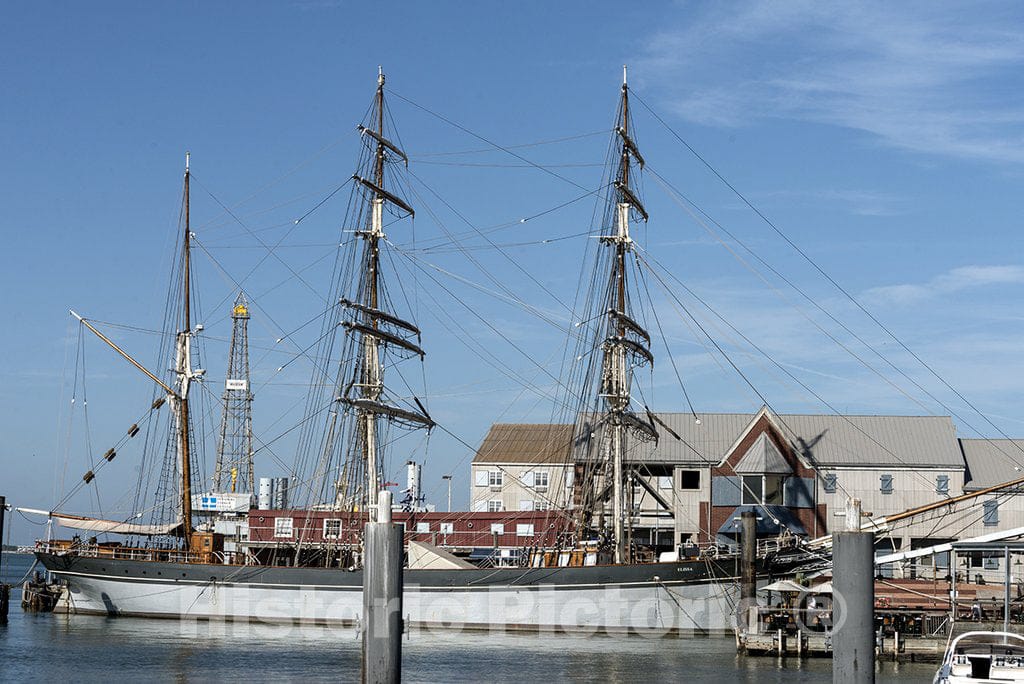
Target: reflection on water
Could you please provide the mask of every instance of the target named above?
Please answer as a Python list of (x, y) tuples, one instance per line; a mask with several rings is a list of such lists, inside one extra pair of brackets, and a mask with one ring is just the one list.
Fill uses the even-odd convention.
[[(45, 680), (91, 681), (114, 678), (133, 681), (236, 681), (257, 679), (358, 681), (359, 675), (359, 635), (355, 630), (336, 627), (301, 627), (99, 617), (25, 614), (20, 611), (20, 592), (14, 591), (9, 625), (0, 629), (0, 679), (8, 681)], [(408, 635), (403, 647), (403, 671), (406, 682), (547, 681), (592, 682), (682, 681), (775, 682), (831, 682), (831, 661), (739, 657), (732, 638), (699, 639), (507, 634), (430, 631), (416, 631)], [(931, 682), (935, 665), (881, 663), (877, 682)], [(19, 580), (31, 566), (31, 558), (7, 555), (3, 564), (7, 582)]]

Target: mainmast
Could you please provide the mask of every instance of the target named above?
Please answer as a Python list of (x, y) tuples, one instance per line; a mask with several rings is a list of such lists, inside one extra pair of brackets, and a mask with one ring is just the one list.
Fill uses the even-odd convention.
[[(382, 466), (381, 431), (383, 421), (399, 422), (412, 427), (433, 427), (433, 422), (417, 399), (416, 410), (401, 409), (385, 400), (383, 351), (386, 347), (398, 354), (424, 356), (418, 342), (419, 328), (389, 312), (380, 272), (380, 246), (385, 237), (383, 230), (383, 217), (385, 202), (391, 204), (401, 213), (414, 217), (414, 210), (405, 201), (385, 188), (385, 166), (390, 157), (407, 162), (407, 155), (384, 135), (384, 73), (379, 70), (372, 127), (359, 126), (360, 134), (373, 141), (372, 181), (357, 174), (353, 177), (368, 194), (370, 207), (369, 226), (356, 234), (364, 240), (363, 257), (357, 301), (342, 300), (340, 304), (356, 315), (354, 320), (344, 320), (343, 325), (359, 339), (359, 365), (352, 382), (338, 399), (355, 409), (358, 456), (364, 478), (362, 483), (347, 481), (338, 483), (348, 497), (350, 492), (362, 490), (353, 504), (370, 510), (371, 516), (375, 517), (373, 506), (382, 487), (380, 476)], [(349, 396), (349, 389), (357, 389), (358, 397)]]
[(614, 227), (600, 242), (614, 250), (609, 285), (609, 299), (607, 303), (607, 336), (602, 345), (602, 374), (600, 394), (605, 406), (607, 456), (606, 469), (610, 470), (612, 505), (614, 562), (619, 563), (629, 562), (630, 534), (632, 514), (632, 488), (626, 489), (627, 479), (625, 460), (628, 435), (632, 434), (646, 441), (658, 439), (654, 425), (637, 417), (631, 410), (632, 369), (636, 365), (653, 362), (649, 335), (630, 315), (627, 287), (627, 254), (633, 251), (629, 225), (635, 214), (647, 221), (647, 214), (631, 187), (631, 166), (634, 161), (642, 168), (643, 159), (630, 136), (630, 122), (627, 78), (624, 66), (621, 102), (621, 119), (617, 124), (616, 132), (621, 142), (621, 152), (614, 184), (616, 200), (613, 213)]
[[(382, 236), (383, 202), (383, 192), (376, 192), (372, 200), (370, 232), (366, 237), (366, 248), (369, 257), (367, 275), (368, 306), (372, 309), (378, 309), (379, 287), (379, 243)], [(363, 456), (366, 478), (366, 497), (369, 503), (375, 502), (380, 488), (377, 459), (378, 418), (376, 413), (362, 410), (365, 425), (365, 438), (363, 442)], [(378, 338), (372, 334), (362, 336), (364, 353), (363, 376), (361, 380), (362, 397), (370, 401), (378, 403), (382, 390), (382, 370), (380, 364)], [(383, 139), (384, 101), (384, 86), (385, 78), (383, 72), (379, 69), (376, 97), (377, 119), (376, 123), (377, 141), (374, 166), (375, 185), (380, 191), (384, 191), (384, 150)], [(371, 325), (374, 330), (379, 329), (379, 321), (373, 318)]]

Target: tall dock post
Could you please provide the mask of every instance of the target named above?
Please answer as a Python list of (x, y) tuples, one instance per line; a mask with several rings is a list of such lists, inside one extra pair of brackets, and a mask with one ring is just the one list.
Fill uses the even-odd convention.
[(833, 663), (833, 684), (873, 684), (875, 679), (874, 598), (874, 533), (861, 531), (861, 500), (851, 497), (846, 507), (846, 531), (834, 533), (833, 558), (833, 580), (834, 594), (833, 617), (836, 627), (832, 642), (834, 646)]
[(740, 593), (739, 612), (737, 616), (737, 626), (742, 629), (747, 619), (748, 621), (751, 606), (756, 606), (756, 551), (757, 547), (756, 538), (756, 513), (748, 511), (740, 514), (741, 526), (741, 552)]
[(380, 491), (378, 497), (376, 521), (365, 524), (364, 547), (362, 649), (362, 683), (367, 684), (398, 683), (401, 679), (401, 658), (403, 571), (403, 525), (392, 521), (392, 494), (388, 491)]
[(8, 617), (9, 606), (10, 586), (3, 581), (3, 543), (5, 526), (6, 498), (0, 495), (0, 624), (6, 624)]

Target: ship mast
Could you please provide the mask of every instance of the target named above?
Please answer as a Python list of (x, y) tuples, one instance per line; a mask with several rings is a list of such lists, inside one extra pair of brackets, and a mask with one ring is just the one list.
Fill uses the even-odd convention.
[(632, 514), (632, 497), (628, 495), (625, 459), (628, 438), (631, 434), (645, 441), (658, 439), (654, 425), (637, 417), (631, 410), (632, 367), (648, 362), (653, 363), (653, 357), (649, 350), (650, 337), (630, 315), (627, 291), (627, 254), (633, 251), (629, 225), (635, 212), (646, 221), (647, 215), (631, 187), (631, 166), (634, 161), (642, 167), (644, 161), (630, 136), (628, 86), (624, 66), (622, 87), (621, 118), (615, 130), (621, 142), (621, 152), (614, 184), (616, 200), (613, 213), (614, 229), (600, 241), (614, 250), (611, 269), (607, 307), (607, 336), (602, 345), (602, 373), (600, 394), (605, 406), (607, 457), (606, 468), (610, 470), (612, 507), (612, 538), (615, 564), (630, 562), (630, 534)]
[[(367, 289), (368, 307), (378, 310), (379, 244), (382, 235), (383, 193), (378, 191), (372, 199), (370, 232), (366, 237), (366, 248), (368, 252)], [(365, 424), (365, 438), (363, 442), (363, 459), (365, 464), (366, 486), (366, 496), (368, 504), (376, 501), (380, 486), (377, 464), (377, 445), (378, 421), (376, 412), (362, 411)], [(360, 383), (363, 398), (373, 402), (379, 401), (382, 389), (378, 338), (373, 335), (364, 335), (362, 339), (364, 350), (363, 376)], [(384, 109), (383, 93), (385, 78), (383, 72), (379, 69), (376, 97), (377, 117), (376, 125), (377, 139), (374, 168), (375, 186), (384, 191), (384, 156), (383, 131)], [(371, 325), (375, 331), (379, 328), (378, 319), (373, 319)]]
[[(348, 497), (350, 492), (359, 492), (358, 498), (350, 502), (368, 511), (374, 519), (377, 495), (383, 485), (380, 479), (382, 464), (382, 430), (384, 421), (397, 422), (412, 428), (432, 428), (434, 424), (417, 398), (415, 410), (400, 408), (387, 400), (384, 382), (385, 351), (393, 355), (424, 356), (418, 340), (420, 331), (415, 325), (388, 312), (389, 304), (380, 274), (380, 246), (384, 239), (383, 216), (386, 202), (405, 215), (414, 216), (414, 210), (400, 197), (385, 188), (385, 165), (391, 158), (409, 162), (406, 154), (384, 135), (384, 73), (379, 69), (372, 127), (359, 126), (360, 133), (372, 141), (372, 180), (356, 174), (353, 179), (368, 193), (370, 207), (369, 226), (355, 233), (364, 240), (362, 265), (357, 301), (341, 300), (341, 305), (354, 315), (354, 320), (342, 320), (344, 327), (358, 338), (359, 362), (353, 381), (337, 399), (354, 409), (358, 447), (356, 454), (363, 476), (362, 482), (342, 478), (339, 482), (339, 496)], [(355, 388), (357, 397), (348, 395)]]
[(184, 181), (184, 222), (182, 282), (183, 298), (183, 325), (176, 335), (176, 371), (178, 391), (173, 398), (178, 419), (178, 447), (181, 463), (182, 524), (186, 550), (191, 551), (192, 515), (190, 458), (189, 408), (188, 394), (191, 380), (197, 375), (191, 367), (191, 342), (192, 334), (190, 303), (190, 186), (189, 153), (186, 153), (186, 159)]

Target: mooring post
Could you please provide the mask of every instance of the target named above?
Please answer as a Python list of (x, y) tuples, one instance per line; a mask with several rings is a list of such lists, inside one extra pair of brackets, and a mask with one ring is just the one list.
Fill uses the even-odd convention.
[(1004, 548), (1004, 567), (1005, 571), (1004, 588), (1004, 599), (1003, 632), (1009, 632), (1009, 626), (1011, 602), (1010, 597), (1010, 588), (1012, 580), (1010, 560), (1010, 549), (1008, 543)]
[(380, 491), (378, 498), (376, 522), (366, 523), (364, 539), (362, 662), (362, 683), (367, 684), (383, 684), (401, 682), (402, 597), (403, 593), (403, 525), (391, 522), (392, 494), (388, 491)]
[(847, 502), (846, 517), (846, 531), (834, 533), (833, 556), (833, 616), (835, 627), (833, 642), (833, 684), (873, 684), (875, 679), (874, 598), (874, 533), (861, 530), (861, 501), (853, 497)]
[(745, 624), (749, 624), (750, 608), (756, 605), (756, 514), (751, 511), (740, 513), (742, 550), (741, 559), (740, 588), (740, 599), (737, 618), (737, 626), (741, 627)]
[(6, 624), (8, 617), (9, 606), (10, 586), (4, 581), (3, 566), (3, 547), (5, 526), (6, 498), (0, 495), (0, 624)]

